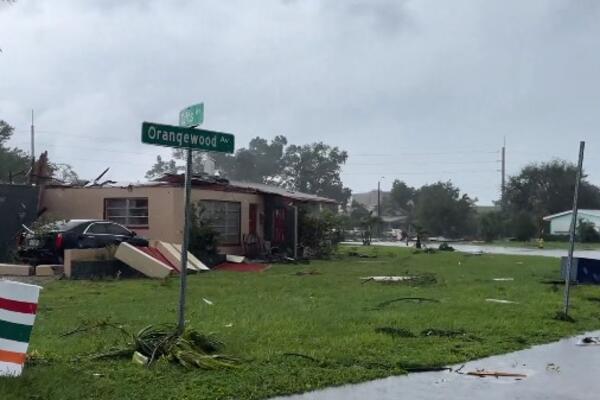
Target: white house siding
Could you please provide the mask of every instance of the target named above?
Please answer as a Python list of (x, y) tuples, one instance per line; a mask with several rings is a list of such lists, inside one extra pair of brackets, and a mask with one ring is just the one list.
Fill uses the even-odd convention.
[[(572, 213), (570, 213), (560, 216), (555, 217), (550, 220), (550, 233), (554, 235), (565, 235), (569, 234), (570, 225), (571, 221)], [(600, 216), (592, 215), (578, 212), (577, 223), (581, 220), (594, 223), (597, 229), (600, 228)]]

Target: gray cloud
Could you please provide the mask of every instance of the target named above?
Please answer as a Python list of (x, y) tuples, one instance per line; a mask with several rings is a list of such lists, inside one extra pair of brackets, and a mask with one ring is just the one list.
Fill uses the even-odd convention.
[(36, 108), (39, 147), (49, 149), (51, 158), (72, 164), (85, 175), (92, 175), (107, 165), (113, 165), (112, 179), (141, 179), (157, 154), (168, 155), (169, 150), (142, 145), (139, 139), (141, 120), (175, 123), (179, 108), (203, 100), (206, 105), (206, 127), (235, 133), (238, 145), (245, 145), (251, 137), (284, 134), (295, 144), (319, 140), (350, 150), (350, 161), (345, 170), (345, 182), (358, 192), (375, 187), (378, 178), (385, 175), (384, 188), (396, 177), (415, 185), (449, 178), (486, 204), (497, 198), (499, 181), (497, 157), (504, 135), (508, 141), (509, 172), (515, 172), (528, 161), (559, 157), (576, 159), (578, 139), (588, 139), (587, 169), (591, 180), (600, 183), (594, 172), (600, 165), (598, 150), (600, 83), (596, 76), (600, 66), (598, 48), (600, 8), (595, 1), (508, 1), (470, 2), (355, 0), (341, 2), (272, 0), (253, 3), (242, 1), (119, 1), (85, 2), (58, 0), (18, 3), (0, 8), (0, 116), (18, 127), (13, 144), (27, 147), (30, 108)]

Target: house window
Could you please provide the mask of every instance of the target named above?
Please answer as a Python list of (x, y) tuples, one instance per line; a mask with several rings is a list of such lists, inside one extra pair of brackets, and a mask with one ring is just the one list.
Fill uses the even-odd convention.
[(217, 201), (212, 201), (204, 200), (199, 203), (204, 209), (203, 217), (208, 219), (216, 231), (219, 231), (219, 243), (225, 245), (240, 245), (241, 227), (241, 203), (237, 202)]
[(104, 213), (105, 219), (130, 227), (148, 227), (148, 198), (113, 198), (111, 199), (105, 199), (104, 208)]

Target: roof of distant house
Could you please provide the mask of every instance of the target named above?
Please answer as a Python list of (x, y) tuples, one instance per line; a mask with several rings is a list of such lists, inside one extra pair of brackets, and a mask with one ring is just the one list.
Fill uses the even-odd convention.
[[(582, 215), (586, 215), (600, 218), (600, 210), (594, 209), (579, 209), (577, 214), (578, 216)], [(550, 215), (543, 217), (543, 220), (547, 221), (560, 217), (571, 214), (573, 210), (569, 210)]]

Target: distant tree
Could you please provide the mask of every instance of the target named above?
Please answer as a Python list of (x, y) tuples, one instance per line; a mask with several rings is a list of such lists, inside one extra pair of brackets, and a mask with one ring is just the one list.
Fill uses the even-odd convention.
[(520, 211), (513, 214), (510, 220), (510, 226), (512, 235), (519, 241), (527, 241), (533, 238), (538, 234), (540, 230), (536, 221), (532, 214), (526, 211)]
[(148, 179), (155, 179), (159, 178), (168, 173), (177, 173), (180, 169), (176, 164), (175, 160), (163, 161), (161, 156), (159, 155), (156, 160), (156, 162), (151, 169), (146, 172), (145, 177)]
[(389, 198), (393, 209), (397, 209), (401, 210), (406, 211), (413, 208), (415, 199), (417, 192), (415, 188), (409, 186), (404, 182), (396, 179), (393, 183)]
[(505, 221), (506, 215), (499, 211), (492, 211), (490, 212), (486, 212), (480, 215), (478, 219), (479, 229), (479, 237), (488, 242), (501, 238), (505, 235), (506, 225)]
[(50, 166), (51, 173), (53, 178), (66, 183), (72, 183), (78, 181), (79, 177), (71, 165), (62, 163), (60, 164), (51, 163)]
[[(344, 205), (348, 202), (351, 193), (350, 189), (343, 186), (340, 175), (342, 165), (346, 162), (348, 154), (337, 147), (332, 147), (323, 143), (316, 143), (301, 146), (289, 145), (285, 136), (277, 136), (271, 141), (258, 137), (251, 140), (248, 147), (238, 149), (234, 155), (216, 153), (210, 154), (221, 176), (230, 179), (278, 185), (289, 189), (332, 198)], [(157, 161), (147, 173), (145, 177), (150, 178), (159, 176), (166, 172), (173, 172), (178, 169), (174, 160), (164, 161), (158, 156)], [(204, 172), (203, 164), (206, 156), (201, 153), (193, 155), (193, 168), (195, 174)], [(185, 160), (185, 151), (177, 150), (172, 154), (176, 160)]]
[[(536, 224), (540, 227), (543, 216), (569, 210), (572, 206), (574, 188), (577, 168), (574, 164), (560, 160), (555, 160), (550, 162), (531, 164), (523, 168), (519, 174), (509, 178), (506, 187), (504, 203), (506, 209), (513, 215), (522, 211), (528, 212), (534, 219)], [(579, 207), (596, 209), (600, 208), (600, 188), (591, 184), (587, 180), (582, 179), (579, 196)]]
[(289, 189), (327, 197), (337, 200), (341, 205), (346, 205), (351, 194), (351, 190), (343, 185), (341, 178), (341, 168), (348, 158), (348, 154), (337, 147), (332, 147), (320, 142), (302, 146), (292, 145), (287, 147), (282, 161), (283, 167), (282, 184)]
[(350, 228), (355, 228), (360, 227), (364, 219), (370, 215), (370, 214), (366, 207), (360, 203), (355, 200), (353, 200), (350, 207), (349, 212), (349, 219), (348, 223), (350, 224)]
[(31, 161), (28, 155), (20, 149), (8, 147), (7, 143), (14, 131), (13, 127), (3, 120), (0, 120), (0, 181), (8, 181), (12, 174), (14, 183), (24, 183), (29, 179), (26, 173), (30, 168)]
[(424, 186), (419, 189), (416, 195), (415, 208), (415, 216), (417, 225), (421, 227), (430, 235), (440, 235), (454, 238), (473, 234), (476, 226), (474, 204), (477, 199), (472, 199), (466, 194), (461, 195), (460, 190), (450, 182), (438, 182), (433, 184)]

